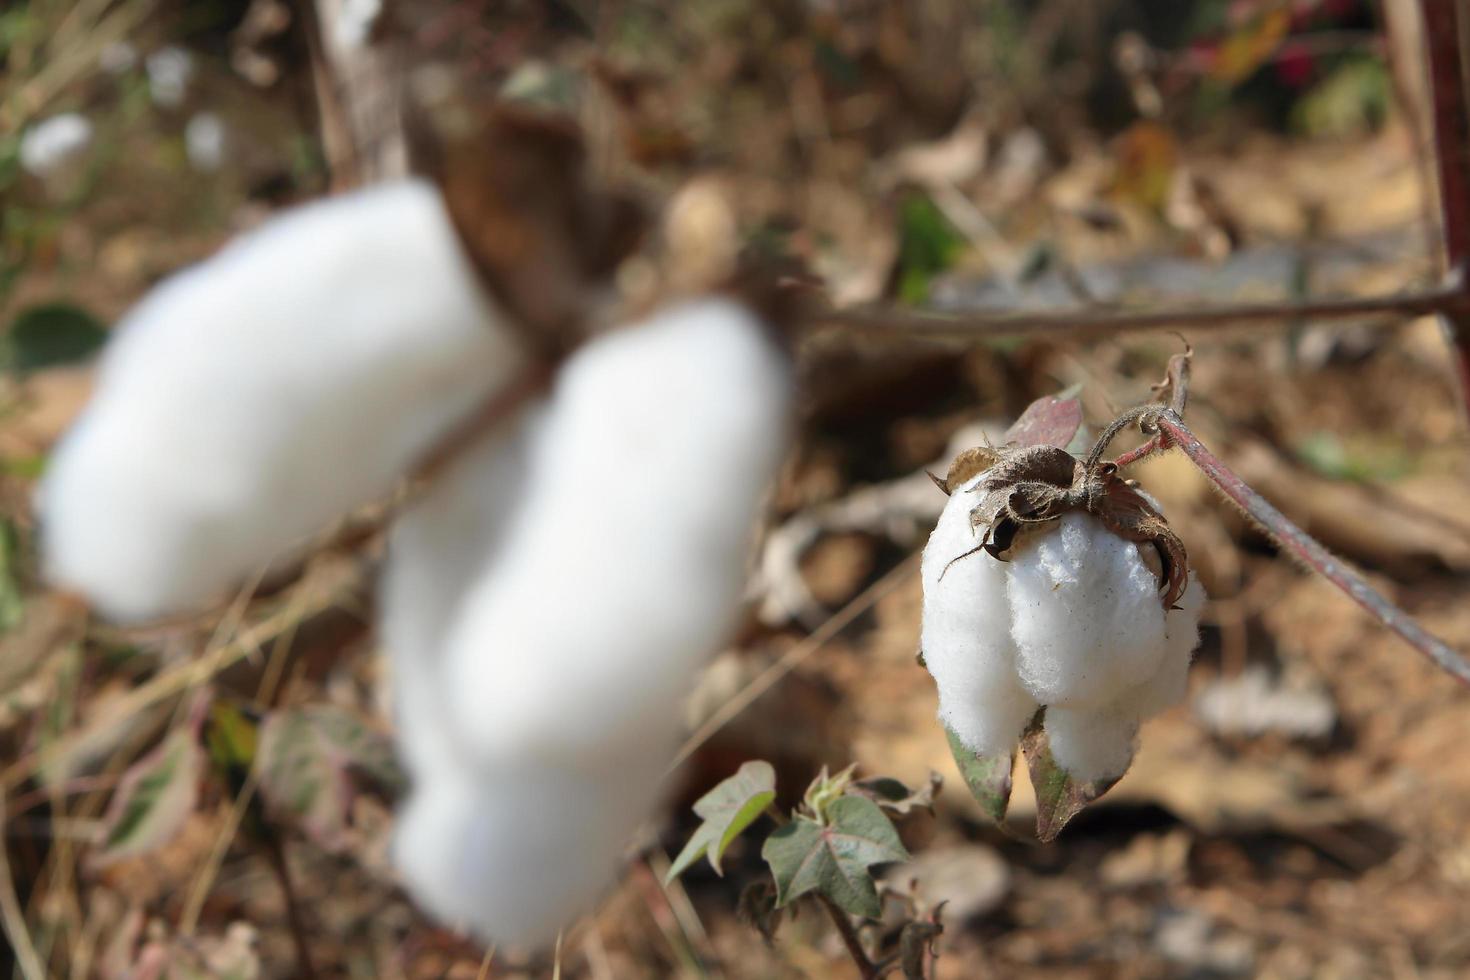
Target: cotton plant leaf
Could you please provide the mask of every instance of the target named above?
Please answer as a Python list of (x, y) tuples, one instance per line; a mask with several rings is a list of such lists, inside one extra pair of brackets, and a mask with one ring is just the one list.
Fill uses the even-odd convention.
[(262, 794), (272, 816), (295, 824), (313, 840), (330, 851), (345, 846), (352, 801), (363, 776), (393, 793), (403, 784), (403, 776), (396, 763), (390, 740), (351, 713), (327, 704), (275, 710), (261, 723), (255, 760)]
[(46, 303), (30, 307), (16, 316), (0, 340), (0, 366), (22, 374), (42, 369), (87, 361), (100, 350), (107, 340), (108, 332), (98, 320), (81, 308), (65, 303)]
[(1004, 755), (980, 756), (968, 749), (946, 724), (945, 730), (951, 752), (966, 784), (987, 819), (998, 825), (1004, 822), (1013, 786), (1014, 751)]
[(777, 907), (784, 907), (809, 892), (816, 891), (850, 914), (871, 918), (881, 915), (881, 905), (869, 866), (906, 860), (908, 856), (891, 821), (874, 801), (855, 796), (844, 796), (832, 802), (826, 809), (826, 824), (801, 814), (772, 834), (766, 841), (761, 854), (771, 869), (777, 888)]
[(903, 817), (916, 809), (933, 810), (934, 800), (943, 782), (941, 774), (931, 771), (928, 779), (922, 786), (911, 788), (901, 781), (892, 777), (881, 776), (853, 781), (846, 789), (846, 794), (869, 799), (883, 809)]
[(153, 750), (128, 769), (118, 784), (102, 822), (103, 830), (100, 850), (92, 861), (98, 867), (129, 857), (150, 853), (170, 841), (181, 829), (197, 803), (200, 780), (205, 773), (206, 759), (194, 725), (177, 727)]
[(259, 725), (234, 704), (222, 699), (212, 705), (204, 725), (204, 742), (212, 766), (225, 780), (234, 792), (239, 792), (254, 765), (259, 741)]
[(717, 785), (694, 804), (693, 810), (703, 821), (673, 862), (666, 876), (666, 882), (671, 881), (705, 855), (717, 874), (722, 875), (721, 860), (725, 851), (734, 840), (757, 819), (775, 799), (775, 771), (766, 761), (755, 760), (744, 763), (737, 772)]
[(1074, 779), (1057, 764), (1051, 752), (1046, 732), (1039, 724), (1033, 723), (1023, 736), (1021, 746), (1028, 763), (1028, 770), (1037, 802), (1037, 835), (1042, 843), (1052, 842), (1073, 818), (1117, 783), (1121, 776), (1105, 781), (1084, 782)]
[(7, 633), (19, 625), (25, 616), (25, 601), (20, 582), (22, 555), (20, 532), (12, 521), (0, 518), (0, 633)]

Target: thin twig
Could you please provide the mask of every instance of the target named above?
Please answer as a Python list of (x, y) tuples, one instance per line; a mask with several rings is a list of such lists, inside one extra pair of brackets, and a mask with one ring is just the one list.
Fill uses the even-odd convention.
[(975, 340), (1021, 336), (1082, 338), (1112, 336), (1120, 332), (1173, 329), (1185, 326), (1193, 329), (1308, 319), (1315, 320), (1350, 319), (1377, 314), (1412, 316), (1454, 312), (1470, 317), (1470, 299), (1461, 276), (1455, 274), (1439, 285), (1421, 290), (1382, 296), (1170, 308), (1081, 307), (1073, 309), (1013, 313), (1009, 312), (947, 313), (891, 308), (831, 309), (814, 312), (809, 318), (815, 326), (828, 326), (881, 335), (899, 335), (909, 338)]
[(313, 980), (318, 975), (311, 959), (309, 934), (299, 897), (296, 892), (287, 860), (284, 842), (274, 828), (268, 828), (266, 834), (266, 849), (273, 869), (281, 886), (289, 927), (296, 953), (298, 975), (308, 980)]
[(824, 894), (816, 893), (816, 897), (827, 912), (842, 939), (845, 946), (856, 967), (862, 980), (875, 980), (879, 975), (877, 967), (869, 957), (863, 947), (860, 939), (849, 917)]
[(492, 943), (485, 951), (477, 975), (477, 980), (488, 980), (489, 975), (496, 951), (496, 944)]
[(1178, 447), (1231, 500), (1265, 531), (1272, 540), (1333, 583), (1376, 619), (1461, 683), (1470, 686), (1470, 664), (1453, 648), (1424, 629), (1408, 614), (1372, 588), (1363, 577), (1288, 519), (1207, 449), (1174, 412), (1161, 408), (1147, 420), (1158, 428), (1164, 448)]
[(669, 767), (672, 771), (685, 761), (701, 746), (813, 653), (820, 649), (884, 596), (893, 590), (914, 572), (920, 558), (919, 553), (914, 553), (881, 577), (755, 678), (707, 719), (686, 741)]
[(9, 864), (5, 830), (6, 826), (5, 797), (4, 790), (0, 787), (0, 923), (15, 956), (17, 969), (24, 980), (45, 980), (46, 974), (42, 963), (30, 935), (15, 887)]
[(297, 587), (298, 591), (280, 610), (240, 633), (217, 652), (172, 667), (125, 694), (106, 712), (91, 720), (83, 727), (64, 736), (45, 749), (22, 757), (0, 773), (0, 788), (11, 789), (55, 760), (64, 758), (111, 726), (191, 689), (201, 682), (255, 652), (276, 637), (294, 628), (299, 622), (336, 606), (362, 587), (364, 576), (362, 568), (355, 564), (346, 572), (326, 584), (305, 578)]

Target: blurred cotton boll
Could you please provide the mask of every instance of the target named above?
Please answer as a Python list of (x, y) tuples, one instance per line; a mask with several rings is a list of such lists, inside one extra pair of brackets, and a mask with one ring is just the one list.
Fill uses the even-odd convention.
[(43, 120), (29, 128), (22, 137), (19, 149), (19, 158), (22, 168), (34, 176), (45, 177), (55, 174), (85, 151), (92, 142), (93, 126), (86, 118), (76, 113), (63, 113)]
[(424, 909), (448, 925), (467, 928), (491, 941), (538, 947), (551, 942), (574, 915), (589, 908), (613, 881), (632, 830), (654, 805), (643, 793), (657, 784), (666, 756), (641, 759), (608, 759), (600, 777), (529, 763), (500, 770), (490, 779), (476, 773), (438, 776), (419, 781), (397, 817), (393, 854), (409, 891)]
[[(755, 316), (733, 301), (709, 300), (682, 305), (591, 342), (568, 359), (533, 437), (523, 498), (476, 580), (465, 592), (441, 659), (400, 660), (404, 671), (427, 670), (440, 691), (452, 753), (416, 771), (414, 793), (398, 830), (395, 857), (412, 891), (426, 907), (492, 941), (543, 944), (610, 885), (622, 848), (651, 811), (680, 730), (680, 703), (700, 668), (728, 637), (738, 613), (746, 554), (760, 502), (784, 452), (792, 382), (790, 365)], [(458, 550), (451, 535), (419, 534), (445, 552)], [(401, 699), (404, 726), (413, 724), (414, 704)]]
[(527, 487), (529, 449), (540, 426), (540, 407), (491, 433), (441, 475), (428, 492), (394, 522), (390, 533), (387, 559), (379, 588), (379, 638), (391, 660), (393, 697), (399, 752), (411, 772), (426, 779), (449, 768), (458, 772), (438, 685), (446, 632), (454, 621), (466, 592), (499, 548)]
[(624, 736), (643, 744), (645, 730), (671, 731), (672, 709), (706, 659), (732, 630), (744, 581), (745, 560), (760, 499), (784, 451), (791, 382), (790, 364), (755, 317), (733, 301), (710, 300), (677, 307), (591, 342), (570, 359), (559, 376), (531, 462), (531, 494), (493, 563), (465, 600), (464, 614), (447, 639), (447, 689), (451, 714), (475, 756), (490, 763), (532, 752), (545, 762), (593, 760)]
[(941, 717), (969, 749), (985, 756), (1009, 752), (1039, 705), (1047, 707), (1044, 723), (1054, 759), (1073, 777), (1086, 782), (1120, 777), (1131, 761), (1140, 722), (1183, 699), (1187, 669), (1198, 640), (1198, 619), (1205, 595), (1196, 580), (1191, 582), (1174, 610), (1165, 612), (1159, 600), (1159, 576), (1143, 561), (1139, 545), (1117, 536), (1091, 515), (1076, 510), (1019, 538), (1002, 562), (981, 551), (949, 564), (978, 545), (980, 532), (970, 529), (970, 511), (977, 499), (969, 490), (985, 477), (982, 473), (952, 495), (926, 548), (923, 561), (924, 609), (922, 648), (939, 690)]
[(185, 609), (221, 593), (353, 507), (385, 495), (412, 464), (474, 406), (519, 371), (524, 356), (479, 287), (436, 190), (428, 183), (406, 180), (296, 209), (237, 240), (214, 257), (163, 282), (125, 318), (104, 355), (93, 400), (54, 454), (39, 493), (44, 567), (50, 581), (81, 593), (111, 618), (135, 620)]
[(192, 54), (185, 49), (175, 46), (168, 46), (152, 53), (145, 59), (145, 68), (149, 82), (150, 94), (155, 104), (163, 108), (176, 108), (182, 104), (187, 96), (189, 85), (193, 77), (195, 67)]
[(224, 163), (227, 146), (227, 135), (224, 123), (216, 113), (204, 112), (193, 115), (186, 126), (184, 135), (187, 158), (197, 171), (212, 172), (218, 170)]

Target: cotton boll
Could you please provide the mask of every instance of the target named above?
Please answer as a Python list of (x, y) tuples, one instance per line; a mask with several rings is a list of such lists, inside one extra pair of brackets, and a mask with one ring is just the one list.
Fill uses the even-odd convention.
[(954, 560), (977, 547), (980, 537), (971, 529), (969, 514), (977, 499), (971, 491), (979, 476), (951, 495), (924, 550), (921, 567), (924, 597), (921, 645), (927, 667), (936, 680), (940, 701), (939, 717), (969, 749), (983, 755), (1008, 754), (1039, 705), (1018, 683), (1015, 674), (1015, 645), (1010, 635), (1010, 611), (1006, 599), (1006, 566), (982, 551)]
[(76, 113), (63, 113), (48, 118), (29, 128), (22, 137), (19, 149), (19, 160), (23, 169), (34, 176), (47, 177), (58, 173), (87, 149), (93, 138), (93, 126), (86, 118)]
[(227, 146), (227, 132), (222, 119), (214, 112), (202, 112), (193, 116), (186, 126), (184, 135), (186, 154), (192, 166), (200, 172), (215, 172), (224, 164)]
[(438, 690), (444, 638), (467, 590), (495, 552), (527, 489), (528, 452), (539, 427), (540, 409), (535, 409), (487, 436), (438, 477), (429, 491), (392, 524), (378, 600), (380, 641), (390, 657), (399, 751), (416, 782), (457, 765)]
[(1044, 725), (1056, 762), (1077, 780), (1108, 780), (1120, 776), (1131, 762), (1140, 722), (1182, 699), (1205, 594), (1197, 581), (1190, 581), (1175, 610), (1161, 609), (1158, 575), (1143, 561), (1139, 544), (1121, 538), (1088, 513), (1073, 510), (1017, 536), (1002, 562), (982, 551), (951, 562), (977, 546), (984, 532), (970, 529), (970, 513), (979, 501), (971, 490), (986, 477), (981, 474), (953, 493), (931, 536), (923, 557), (924, 611), (922, 649), (939, 690), (941, 718), (969, 749), (983, 755), (1008, 753), (1038, 706), (1046, 706)]
[[(652, 805), (680, 728), (679, 702), (699, 668), (734, 626), (753, 517), (784, 450), (791, 370), (752, 314), (731, 301), (710, 300), (681, 306), (586, 345), (567, 362), (533, 441), (522, 500), (502, 541), (491, 544), (482, 576), (464, 596), (443, 657), (439, 694), (445, 727), (456, 744), (427, 766), (396, 832), (395, 857), (412, 893), (428, 910), (494, 941), (532, 945), (549, 940), (566, 920), (588, 907), (612, 878), (622, 849)], [(409, 744), (410, 758), (432, 746)]]
[(148, 77), (151, 97), (155, 104), (164, 108), (178, 108), (186, 98), (195, 67), (192, 53), (178, 46), (169, 46), (150, 54), (145, 61), (145, 69)]
[(164, 282), (124, 319), (104, 356), (93, 401), (54, 453), (39, 495), (44, 569), (54, 583), (86, 594), (107, 616), (137, 620), (182, 609), (220, 593), (342, 513), (388, 492), (404, 471), (475, 405), (511, 380), (524, 357), (481, 292), (437, 192), (426, 182), (405, 180), (297, 209), (244, 236), (213, 258)]
[(447, 924), (469, 928), (487, 940), (530, 947), (548, 944), (571, 915), (590, 906), (614, 877), (630, 830), (649, 806), (648, 797), (639, 795), (657, 781), (662, 758), (633, 764), (633, 770), (613, 766), (598, 779), (588, 779), (585, 774), (531, 766), (510, 767), (489, 780), (444, 773), (417, 784), (396, 821), (393, 856), (409, 891), (426, 910)]
[(595, 771), (605, 756), (632, 745), (662, 754), (677, 729), (678, 703), (697, 671), (733, 628), (744, 577), (745, 558), (760, 499), (784, 451), (791, 370), (756, 318), (734, 301), (712, 299), (681, 305), (588, 344), (571, 358), (560, 375), (531, 464), (531, 494), (495, 561), (465, 602), (464, 613), (448, 639), (446, 694), (450, 716), (480, 765), (523, 759)]
[(1082, 706), (1106, 704), (1156, 672), (1165, 655), (1163, 611), (1158, 596), (1158, 576), (1143, 563), (1137, 545), (1114, 534), (1093, 517), (1080, 511), (1063, 514), (1056, 527), (1014, 547), (1008, 570), (1007, 596), (1012, 616), (1012, 634), (1017, 646), (1017, 673), (1022, 684), (1041, 704)]

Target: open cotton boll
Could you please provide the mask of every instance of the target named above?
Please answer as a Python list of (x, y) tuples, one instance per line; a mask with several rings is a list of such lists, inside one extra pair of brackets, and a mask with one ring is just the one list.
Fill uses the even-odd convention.
[(163, 282), (126, 317), (105, 352), (93, 400), (53, 456), (38, 497), (45, 571), (53, 583), (81, 592), (110, 617), (133, 620), (176, 611), (215, 596), (350, 508), (386, 494), (404, 471), (474, 406), (518, 372), (524, 356), (478, 286), (436, 189), (411, 179), (296, 209), (232, 243), (218, 255)]
[(985, 476), (981, 473), (952, 494), (927, 545), (923, 561), (924, 606), (923, 653), (940, 693), (940, 716), (970, 750), (987, 756), (1009, 752), (1039, 705), (1047, 707), (1044, 722), (1054, 758), (1073, 777), (1087, 782), (1121, 776), (1132, 759), (1139, 723), (1182, 699), (1190, 660), (1198, 639), (1198, 617), (1205, 596), (1197, 581), (1190, 581), (1175, 610), (1163, 611), (1158, 576), (1143, 560), (1139, 545), (1119, 537), (1088, 513), (1071, 511), (1018, 537), (1001, 562), (981, 550), (948, 564), (978, 546), (983, 530), (970, 527), (970, 513), (979, 500), (972, 490)]
[(454, 764), (454, 752), (439, 694), (439, 676), (446, 634), (468, 589), (498, 547), (527, 489), (528, 456), (539, 425), (540, 409), (534, 409), (487, 436), (438, 477), (429, 491), (395, 520), (390, 532), (378, 599), (380, 642), (390, 657), (398, 749), (416, 782)]
[(784, 451), (791, 386), (790, 366), (755, 316), (733, 300), (709, 299), (677, 306), (587, 344), (568, 361), (557, 381), (531, 464), (530, 495), (495, 560), (464, 602), (464, 612), (448, 639), (445, 688), (450, 717), (476, 759), (485, 764), (524, 759), (596, 770), (607, 755), (631, 744), (662, 753), (678, 728), (678, 703), (699, 668), (731, 631), (737, 613), (752, 527), (762, 495)]
[(975, 499), (969, 491), (981, 477), (976, 477), (954, 492), (941, 514), (922, 556), (921, 575), (924, 592), (921, 643), (926, 666), (936, 680), (940, 698), (939, 717), (971, 750), (983, 755), (1008, 754), (1039, 704), (1018, 684), (1015, 672), (1016, 648), (1009, 629), (1005, 566), (981, 553), (950, 563), (975, 547), (977, 541), (970, 527), (969, 510)]

